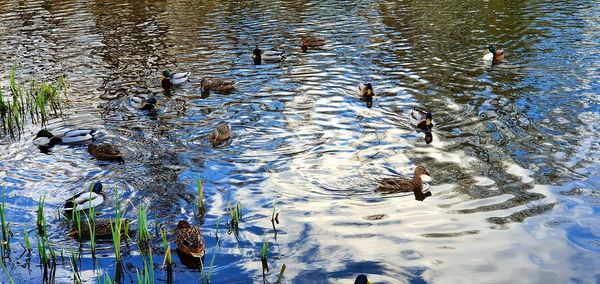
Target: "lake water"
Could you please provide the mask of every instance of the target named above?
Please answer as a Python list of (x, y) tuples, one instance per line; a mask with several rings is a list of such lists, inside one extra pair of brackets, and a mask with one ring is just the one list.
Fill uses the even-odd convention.
[[(37, 200), (45, 195), (49, 239), (58, 250), (77, 248), (79, 243), (65, 235), (70, 230), (58, 212), (65, 199), (100, 179), (110, 199), (97, 210), (101, 219), (114, 216), (115, 194), (128, 206), (127, 218), (136, 219), (134, 206), (149, 205), (149, 224), (162, 223), (174, 241), (176, 222), (185, 218), (205, 232), (207, 260), (215, 255), (211, 283), (247, 283), (263, 281), (260, 253), (264, 238), (269, 242), (268, 262), (271, 269), (264, 278), (274, 284), (283, 263), (285, 283), (351, 283), (358, 274), (365, 273), (373, 283), (600, 283), (600, 6), (597, 1), (265, 1), (0, 1), (0, 81), (6, 94), (11, 65), (16, 64), (18, 80), (36, 77), (50, 80), (63, 73), (70, 84), (64, 117), (51, 120), (46, 128), (56, 133), (76, 128), (99, 128), (100, 140), (115, 143), (125, 152), (125, 163), (98, 162), (81, 146), (55, 146), (48, 155), (40, 152), (31, 139), (40, 127), (29, 123), (21, 139), (1, 139), (0, 177), (5, 187), (7, 218), (14, 233), (6, 269), (18, 284), (42, 281), (37, 250), (28, 262), (20, 244), (25, 229), (35, 244)], [(410, 192), (386, 195), (375, 192), (378, 178), (393, 175), (411, 176), (416, 165), (424, 165), (433, 177), (428, 186), (433, 195), (420, 202)], [(84, 241), (80, 268), (82, 280), (95, 283), (101, 274), (116, 274), (111, 239), (100, 241), (98, 259), (94, 262)], [(407, 114), (413, 107), (430, 110), (434, 116), (433, 143), (425, 144), (422, 134), (413, 128)], [(201, 94), (200, 82), (205, 76), (236, 80), (236, 90), (229, 94)], [(124, 282), (136, 281), (136, 269), (142, 269), (142, 259), (135, 245), (123, 246)], [(193, 72), (190, 81), (166, 94), (160, 86), (160, 73), (164, 69)], [(255, 48), (284, 50), (289, 54), (283, 63), (252, 65), (251, 52)], [(223, 146), (213, 149), (206, 137), (218, 123), (230, 122), (234, 138)], [(135, 94), (156, 95), (161, 107), (155, 112), (138, 111), (129, 106), (128, 97)], [(173, 283), (199, 282), (200, 272), (186, 266), (174, 255)], [(238, 238), (227, 233), (228, 205), (240, 201), (244, 210)], [(487, 67), (480, 58), (491, 43), (505, 50), (505, 62)], [(356, 96), (356, 87), (363, 81), (372, 82), (376, 93), (371, 109)], [(195, 218), (197, 176), (204, 180), (206, 215), (201, 219)], [(303, 34), (326, 38), (326, 46), (301, 53), (299, 42)], [(56, 265), (55, 283), (73, 282), (72, 269), (67, 258)], [(161, 239), (152, 233), (157, 267), (162, 263)], [(271, 221), (274, 202), (279, 221), (276, 237)], [(156, 281), (167, 282), (167, 273), (157, 268)], [(215, 235), (219, 223), (219, 247)], [(8, 281), (3, 270), (0, 281)]]

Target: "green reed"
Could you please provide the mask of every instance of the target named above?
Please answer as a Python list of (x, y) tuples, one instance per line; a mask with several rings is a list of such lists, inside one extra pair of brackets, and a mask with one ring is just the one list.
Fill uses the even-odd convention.
[(149, 258), (147, 261), (145, 256), (143, 255), (142, 254), (143, 266), (143, 270), (141, 274), (140, 273), (138, 269), (136, 267), (136, 273), (137, 283), (140, 284), (153, 284), (154, 282), (154, 264), (151, 249), (150, 247), (150, 251), (148, 254)]
[(38, 234), (41, 236), (45, 236), (46, 231), (45, 233), (46, 222), (44, 214), (44, 211), (45, 195), (41, 197), (40, 198), (38, 202), (37, 218), (37, 222)]
[(116, 194), (115, 203), (116, 203), (115, 210), (115, 220), (110, 222), (112, 238), (114, 247), (115, 257), (116, 262), (119, 263), (121, 262), (120, 246), (121, 238), (121, 234), (123, 223), (121, 218), (124, 212), (120, 212), (118, 190), (116, 190)]
[(146, 246), (149, 244), (150, 238), (150, 233), (148, 228), (147, 217), (147, 212), (148, 208), (145, 206), (140, 206), (138, 209), (138, 242)]
[(43, 238), (43, 236), (41, 240), (39, 236), (36, 236), (37, 242), (37, 246), (40, 258), (40, 262), (45, 265), (49, 264), (49, 259), (48, 255), (46, 251), (46, 247)]
[(163, 267), (171, 268), (172, 264), (171, 249), (170, 244), (167, 239), (167, 236), (165, 231), (161, 228), (160, 227), (160, 232), (161, 238), (163, 242), (163, 247), (165, 255), (163, 261)]
[(2, 232), (2, 247), (7, 250), (11, 247), (9, 247), (10, 237), (10, 230), (9, 225), (6, 220), (5, 205), (5, 188), (3, 184), (2, 186), (2, 193), (0, 205), (0, 220)]
[(10, 271), (9, 271), (4, 263), (4, 260), (0, 261), (0, 266), (2, 266), (2, 270), (3, 270), (5, 275), (7, 276), (8, 282), (8, 283), (13, 284), (14, 284), (14, 282), (10, 275)]
[(216, 249), (214, 249), (210, 264), (209, 266), (208, 273), (205, 273), (204, 270), (205, 270), (204, 263), (201, 259), (200, 263), (201, 269), (200, 274), (204, 281), (201, 282), (206, 283), (210, 283), (211, 276), (214, 265), (214, 262), (216, 254)]
[(77, 209), (77, 204), (74, 204), (74, 206), (71, 211), (71, 216), (77, 231), (78, 240), (82, 241), (81, 240), (82, 238), (81, 229), (81, 214), (80, 210)]
[[(91, 199), (90, 201), (90, 206), (88, 210), (88, 214), (89, 214), (86, 218), (87, 223), (90, 237), (90, 244), (92, 256), (93, 258), (95, 255), (95, 239), (96, 235), (95, 220), (95, 207), (91, 205)], [(79, 235), (81, 236), (81, 234), (79, 231)]]
[(231, 225), (235, 228), (237, 229), (241, 219), (242, 215), (241, 210), (242, 210), (242, 206), (240, 202), (238, 201), (234, 207), (229, 206), (229, 210), (231, 217)]
[(203, 217), (206, 211), (203, 203), (203, 190), (204, 190), (202, 181), (201, 180), (199, 176), (197, 179), (197, 183), (198, 201), (198, 210), (199, 216)]
[(283, 264), (280, 270), (276, 284), (280, 284), (282, 280), (284, 272), (286, 268), (286, 266), (287, 265)]
[[(103, 273), (102, 278), (102, 284), (111, 284), (115, 283), (113, 281), (107, 273)], [(100, 283), (100, 279), (98, 279), (99, 284)]]
[(77, 259), (74, 252), (71, 247), (70, 252), (70, 259), (71, 265), (73, 269), (73, 275), (74, 283), (76, 283), (78, 284), (82, 282), (79, 274), (79, 270), (77, 264)]
[(23, 235), (25, 246), (25, 247), (29, 253), (30, 252), (32, 251), (31, 243), (29, 238), (27, 229), (25, 228), (23, 231)]
[(266, 237), (264, 237), (263, 240), (263, 245), (261, 251), (261, 258), (262, 260), (266, 260), (267, 259), (267, 255), (269, 246)]

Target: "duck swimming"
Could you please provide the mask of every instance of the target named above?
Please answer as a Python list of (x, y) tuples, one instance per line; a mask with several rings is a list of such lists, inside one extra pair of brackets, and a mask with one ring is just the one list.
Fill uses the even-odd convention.
[(375, 95), (373, 88), (371, 83), (361, 83), (359, 84), (358, 93), (360, 97), (371, 97)]
[[(97, 238), (101, 238), (112, 237), (111, 222), (114, 228), (115, 224), (113, 219), (104, 219), (102, 220), (95, 220), (93, 224), (94, 230), (94, 236)], [(81, 222), (80, 233), (78, 232), (77, 228), (73, 228), (67, 235), (69, 237), (76, 237), (80, 234), (80, 236), (79, 237), (83, 239), (89, 239), (91, 235), (91, 231), (89, 226), (87, 222)], [(125, 233), (125, 229), (130, 222), (128, 219), (122, 219), (122, 223), (125, 224), (121, 226), (121, 233)]]
[(252, 54), (253, 61), (255, 65), (259, 65), (263, 62), (262, 61), (275, 63), (276, 62), (280, 62), (284, 60), (286, 56), (285, 52), (283, 51), (271, 50), (264, 51), (264, 52), (257, 47), (253, 51), (253, 56)]
[(66, 200), (64, 207), (64, 211), (67, 215), (72, 213), (73, 208), (75, 208), (79, 211), (87, 209), (91, 207), (96, 207), (104, 203), (106, 197), (102, 191), (103, 187), (102, 183), (99, 181), (93, 185), (92, 191), (87, 191), (81, 192)]
[(88, 145), (88, 152), (94, 157), (99, 160), (112, 161), (123, 161), (123, 155), (117, 147), (111, 144), (105, 143), (93, 143)]
[(400, 178), (383, 178), (379, 183), (378, 191), (386, 192), (387, 193), (417, 191), (422, 192), (423, 186), (423, 178), (425, 177), (430, 178), (430, 175), (427, 171), (423, 166), (417, 166), (414, 171), (414, 175), (412, 179)]
[(227, 93), (232, 91), (235, 89), (234, 84), (235, 84), (233, 80), (226, 80), (214, 78), (203, 78), (201, 81), (201, 87), (204, 92), (207, 92), (211, 90), (216, 92), (223, 93)]
[(356, 277), (354, 284), (369, 284), (371, 283), (368, 279), (366, 275), (362, 274), (360, 274), (360, 275)]
[(217, 126), (210, 134), (208, 138), (208, 139), (211, 143), (213, 147), (216, 147), (223, 143), (231, 138), (231, 128), (229, 124), (227, 123), (222, 123)]
[(135, 95), (130, 97), (130, 104), (135, 108), (142, 110), (152, 110), (156, 106), (157, 102), (156, 98), (152, 97), (148, 97), (139, 95)]
[(414, 108), (413, 108), (410, 113), (411, 117), (411, 123), (418, 128), (424, 131), (429, 131), (433, 128), (434, 124), (434, 122), (432, 118), (432, 113), (421, 110)]
[(197, 258), (202, 258), (205, 254), (205, 242), (201, 232), (198, 228), (191, 226), (187, 221), (183, 220), (178, 222), (177, 228), (176, 230), (177, 234), (175, 242), (177, 247), (177, 250), (185, 255)]
[(305, 36), (303, 36), (300, 43), (302, 51), (305, 52), (310, 48), (323, 46), (325, 43), (325, 39), (321, 38)]
[(44, 137), (45, 138), (49, 138), (48, 146), (51, 146), (59, 144), (66, 144), (79, 143), (83, 142), (92, 141), (97, 130), (87, 129), (71, 130), (66, 132), (62, 135), (54, 135), (46, 129), (41, 129), (36, 135), (33, 140)]
[(167, 89), (174, 85), (177, 85), (182, 84), (188, 80), (189, 76), (192, 73), (188, 72), (172, 73), (171, 72), (169, 69), (162, 71), (161, 84), (164, 89)]
[(488, 46), (488, 52), (483, 56), (483, 60), (487, 62), (492, 62), (493, 64), (497, 64), (502, 62), (504, 58), (504, 52), (505, 51), (496, 49), (496, 47), (492, 45)]

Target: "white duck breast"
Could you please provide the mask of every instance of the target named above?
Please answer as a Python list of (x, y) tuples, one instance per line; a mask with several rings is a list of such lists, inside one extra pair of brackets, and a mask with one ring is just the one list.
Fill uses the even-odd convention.
[(95, 130), (86, 129), (84, 130), (75, 130), (67, 131), (62, 138), (62, 142), (65, 143), (74, 143), (86, 141), (94, 139), (92, 135), (95, 133)]
[(494, 56), (493, 53), (489, 52), (487, 53), (483, 56), (483, 60), (486, 61), (493, 61)]
[(268, 50), (266, 51), (264, 51), (261, 55), (262, 60), (267, 61), (282, 61), (285, 57), (285, 53), (284, 51)]
[(104, 196), (96, 193), (92, 192), (92, 199), (90, 199), (90, 195), (89, 193), (85, 193), (81, 196), (75, 199), (74, 202), (77, 206), (77, 210), (83, 210), (88, 209), (91, 207), (95, 207), (103, 203), (104, 201)]
[(172, 73), (170, 78), (170, 82), (173, 84), (178, 85), (176, 84), (181, 84), (187, 81), (191, 73), (190, 72), (186, 72), (184, 73)]
[(364, 83), (360, 83), (359, 85), (358, 92), (360, 96), (361, 94), (361, 97), (364, 93), (367, 87), (368, 86)]
[(130, 98), (130, 102), (132, 106), (136, 108), (142, 108), (146, 100), (146, 98), (139, 96), (133, 96), (131, 97)]

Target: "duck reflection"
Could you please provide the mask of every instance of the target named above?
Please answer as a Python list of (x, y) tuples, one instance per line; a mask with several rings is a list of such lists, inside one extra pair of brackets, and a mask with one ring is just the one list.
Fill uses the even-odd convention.
[(431, 131), (427, 131), (423, 132), (425, 133), (425, 140), (426, 144), (430, 144), (433, 140), (433, 137)]
[(363, 102), (366, 102), (366, 106), (369, 108), (371, 108), (373, 104), (373, 98), (372, 96), (368, 96), (366, 97), (362, 97), (359, 99)]
[(423, 193), (423, 179), (429, 179), (430, 175), (426, 169), (422, 166), (417, 166), (414, 171), (414, 175), (412, 179), (402, 178), (398, 177), (388, 178), (384, 178), (379, 181), (379, 185), (377, 191), (387, 194), (395, 193), (400, 192), (414, 192), (415, 200), (422, 201), (433, 194), (429, 191)]

